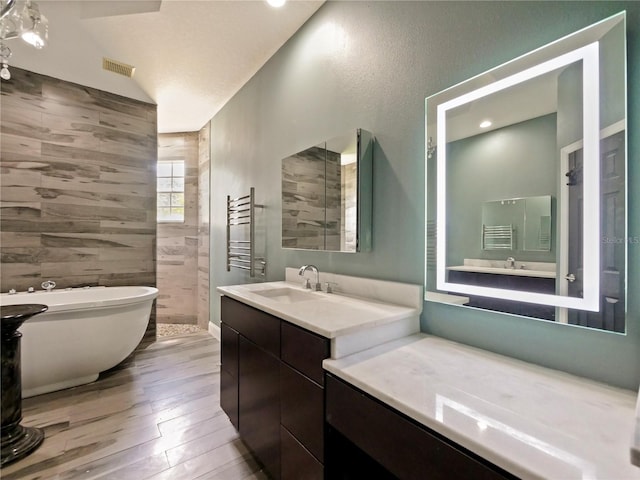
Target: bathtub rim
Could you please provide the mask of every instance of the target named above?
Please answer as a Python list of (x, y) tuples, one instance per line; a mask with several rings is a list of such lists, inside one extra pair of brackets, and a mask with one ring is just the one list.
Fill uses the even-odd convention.
[[(47, 292), (42, 290), (32, 293), (20, 292), (13, 294), (4, 293), (0, 294), (0, 305), (5, 306), (26, 303), (42, 303), (49, 307), (46, 313), (51, 313), (81, 310), (89, 310), (129, 305), (143, 302), (152, 301), (157, 298), (159, 291), (156, 287), (146, 286), (131, 285), (127, 286), (105, 286), (83, 287), (55, 290), (51, 292)], [(53, 294), (63, 294), (66, 292), (72, 293), (101, 291), (99, 290), (114, 289), (129, 290), (136, 293), (116, 298), (81, 300), (76, 300), (71, 303), (47, 303), (46, 299), (46, 295)], [(9, 300), (9, 304), (4, 302)]]

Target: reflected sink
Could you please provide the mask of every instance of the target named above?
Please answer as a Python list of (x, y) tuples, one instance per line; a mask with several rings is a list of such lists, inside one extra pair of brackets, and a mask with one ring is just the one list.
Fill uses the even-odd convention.
[(281, 303), (295, 303), (312, 300), (317, 300), (318, 296), (310, 292), (301, 291), (296, 289), (285, 287), (278, 288), (263, 290), (259, 290), (251, 292)]

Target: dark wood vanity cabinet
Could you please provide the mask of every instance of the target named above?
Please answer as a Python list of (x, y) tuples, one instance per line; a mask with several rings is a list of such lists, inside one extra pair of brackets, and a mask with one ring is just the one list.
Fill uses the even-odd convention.
[(329, 356), (329, 340), (271, 315), (225, 296), (221, 300), (221, 333), (222, 337), (221, 368), (221, 405), (247, 445), (273, 478), (285, 480), (319, 480), (324, 478), (324, 380), (322, 361)]
[(424, 426), (322, 369), (322, 361), (330, 356), (330, 340), (228, 297), (221, 298), (222, 314), (221, 389), (220, 402), (245, 443), (272, 478), (279, 480), (298, 480), (423, 479), (436, 480), (465, 479), (484, 480), (515, 479), (510, 474)]
[(279, 389), (280, 367), (280, 320), (229, 298), (223, 296), (221, 305), (222, 311), (221, 336), (221, 387), (220, 398), (221, 406), (239, 432), (243, 440), (270, 473), (277, 479), (280, 475), (280, 393)]
[(445, 480), (458, 479), (493, 480), (516, 479), (511, 474), (475, 455), (336, 377), (328, 374), (326, 382), (326, 418), (328, 426), (327, 459), (327, 478), (338, 480), (365, 478), (388, 479)]
[(280, 478), (280, 393), (279, 384), (280, 362), (278, 358), (272, 355), (240, 335), (239, 366), (239, 391), (238, 402), (239, 432), (242, 439), (255, 454), (274, 478)]

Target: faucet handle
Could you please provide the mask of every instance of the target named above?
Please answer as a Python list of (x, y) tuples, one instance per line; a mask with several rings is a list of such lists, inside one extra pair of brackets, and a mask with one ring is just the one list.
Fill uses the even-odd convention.
[(333, 282), (325, 282), (325, 292), (328, 293), (333, 293), (333, 286), (339, 285), (337, 283)]
[(304, 278), (303, 283), (303, 287), (306, 289), (311, 289), (311, 284), (309, 279), (308, 278)]

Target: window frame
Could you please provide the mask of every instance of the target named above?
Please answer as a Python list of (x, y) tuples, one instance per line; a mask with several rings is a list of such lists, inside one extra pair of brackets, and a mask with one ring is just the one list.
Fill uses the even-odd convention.
[[(160, 160), (157, 162), (158, 166), (162, 165), (170, 165), (170, 176), (160, 175), (160, 168), (157, 167), (156, 178), (156, 197), (157, 201), (156, 208), (156, 215), (157, 223), (180, 223), (184, 224), (186, 215), (186, 199), (185, 192), (186, 188), (185, 184), (186, 174), (186, 160)], [(173, 202), (173, 194), (177, 193), (182, 194), (182, 205), (175, 205)], [(160, 189), (160, 179), (169, 179), (170, 189)], [(169, 205), (160, 205), (159, 199), (161, 195), (168, 195), (169, 201)], [(174, 190), (175, 179), (182, 179), (182, 190)], [(181, 209), (182, 211), (180, 218), (172, 218), (172, 213), (174, 209)], [(175, 165), (181, 165), (182, 175), (175, 175)], [(165, 217), (160, 214), (161, 209), (169, 209), (169, 217)]]

